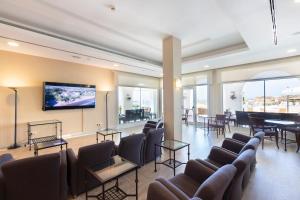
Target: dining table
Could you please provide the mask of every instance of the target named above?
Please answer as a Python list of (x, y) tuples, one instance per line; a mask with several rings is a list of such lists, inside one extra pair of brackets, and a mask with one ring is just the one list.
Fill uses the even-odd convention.
[[(281, 136), (285, 135), (284, 136), (284, 141), (285, 151), (287, 151), (287, 131), (284, 130), (288, 127), (297, 127), (299, 126), (300, 128), (300, 123), (298, 122), (293, 121), (289, 120), (273, 119), (267, 119), (266, 118), (265, 123), (276, 126), (281, 132)], [(290, 140), (288, 141), (292, 141), (289, 143), (294, 143), (297, 141)]]

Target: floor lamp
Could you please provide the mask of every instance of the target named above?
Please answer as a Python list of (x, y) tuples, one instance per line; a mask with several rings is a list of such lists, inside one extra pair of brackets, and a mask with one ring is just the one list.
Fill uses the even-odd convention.
[(106, 111), (106, 123), (105, 130), (109, 130), (108, 125), (108, 97), (109, 91), (106, 92), (106, 98), (105, 96), (106, 101), (105, 99)]
[(15, 112), (14, 127), (14, 144), (8, 147), (8, 149), (15, 149), (21, 146), (17, 144), (17, 102), (18, 96), (17, 89), (15, 88), (9, 88), (14, 91), (15, 103)]

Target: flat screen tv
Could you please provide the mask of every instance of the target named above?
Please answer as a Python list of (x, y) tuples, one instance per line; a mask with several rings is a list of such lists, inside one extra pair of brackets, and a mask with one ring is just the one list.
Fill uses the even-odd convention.
[(44, 82), (43, 87), (43, 109), (44, 111), (48, 110), (69, 109), (93, 108), (95, 108), (96, 100), (96, 86), (94, 85), (75, 84), (65, 83), (48, 82)]

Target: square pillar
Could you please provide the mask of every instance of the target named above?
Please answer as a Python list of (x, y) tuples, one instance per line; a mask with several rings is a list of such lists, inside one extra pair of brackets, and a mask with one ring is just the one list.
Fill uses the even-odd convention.
[(182, 88), (180, 84), (181, 82), (181, 41), (173, 36), (169, 36), (163, 40), (163, 102), (165, 129), (165, 139), (173, 139), (182, 140)]

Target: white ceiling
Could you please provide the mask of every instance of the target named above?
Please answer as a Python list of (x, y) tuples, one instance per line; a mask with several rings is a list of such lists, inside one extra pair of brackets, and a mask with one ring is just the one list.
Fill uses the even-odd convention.
[[(296, 4), (293, 0), (275, 0), (276, 5), (278, 33), (278, 47), (273, 44), (271, 17), (268, 0), (191, 0), (187, 1), (177, 0), (91, 0), (85, 1), (63, 0), (0, 0), (0, 49), (75, 62), (119, 70), (156, 76), (161, 76), (162, 50), (162, 40), (171, 34), (181, 39), (183, 62), (182, 72), (187, 73), (196, 71), (207, 70), (204, 66), (208, 65), (212, 68), (219, 68), (265, 60), (281, 58), (300, 54), (300, 34), (293, 34), (300, 31), (300, 3)], [(13, 48), (6, 45), (8, 40), (17, 40), (21, 45), (17, 48)], [(295, 53), (287, 54), (287, 49), (299, 49)], [(111, 11), (110, 5), (115, 5), (116, 11)], [(73, 58), (74, 54), (81, 58)], [(112, 66), (116, 62), (120, 66)]]

